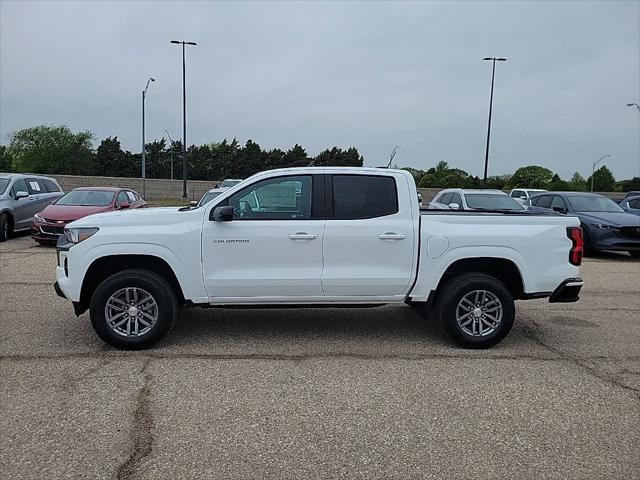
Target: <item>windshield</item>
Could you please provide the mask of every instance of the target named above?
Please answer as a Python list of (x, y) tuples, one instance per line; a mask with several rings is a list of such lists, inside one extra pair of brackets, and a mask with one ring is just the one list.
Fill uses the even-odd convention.
[(0, 178), (0, 195), (4, 193), (6, 189), (10, 182), (10, 180), (6, 178)]
[(198, 204), (198, 206), (201, 206), (206, 204), (221, 194), (223, 192), (207, 192), (201, 199)]
[(233, 180), (229, 179), (231, 180), (224, 180), (221, 185), (221, 187), (231, 187), (241, 182), (243, 180)]
[(107, 206), (112, 204), (115, 194), (114, 192), (93, 190), (76, 190), (68, 193), (55, 202), (56, 205), (79, 206)]
[(605, 197), (593, 195), (594, 196), (568, 196), (570, 204), (575, 211), (582, 212), (624, 212), (624, 210), (611, 200)]
[(521, 211), (526, 210), (518, 202), (508, 195), (499, 193), (497, 194), (466, 194), (465, 197), (468, 207), (473, 209), (490, 210), (506, 210)]

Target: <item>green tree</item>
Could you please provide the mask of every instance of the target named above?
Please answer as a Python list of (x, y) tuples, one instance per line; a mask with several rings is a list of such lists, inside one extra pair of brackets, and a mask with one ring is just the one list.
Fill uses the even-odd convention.
[[(609, 192), (614, 191), (616, 184), (615, 178), (610, 170), (605, 166), (601, 166), (593, 175), (593, 191), (605, 192)], [(591, 188), (592, 177), (590, 176), (587, 180), (587, 185)]]
[(516, 170), (509, 180), (508, 187), (513, 188), (547, 188), (549, 185), (553, 177), (553, 172), (546, 168), (534, 165), (521, 167)]
[(88, 131), (73, 133), (67, 126), (50, 126), (43, 125), (19, 130), (10, 136), (9, 151), (14, 160), (15, 168), (17, 172), (87, 174), (94, 166), (94, 155), (92, 147), (93, 134)]
[(130, 155), (128, 156), (121, 148), (121, 144), (117, 137), (109, 137), (102, 140), (96, 151), (95, 160), (92, 174), (97, 175), (123, 177), (135, 177), (141, 173), (135, 170), (135, 166)]
[(636, 191), (640, 191), (640, 177), (632, 177), (634, 178), (622, 180), (617, 183), (617, 189), (623, 192)]
[(317, 166), (342, 166), (361, 167), (363, 164), (363, 158), (353, 146), (347, 150), (342, 150), (341, 148), (333, 147), (333, 148), (322, 151), (312, 160), (312, 165)]
[(556, 173), (557, 174), (554, 174), (549, 185), (549, 189), (551, 190), (558, 191), (565, 191), (570, 190), (570, 186), (569, 182), (562, 180), (560, 176)]
[(13, 172), (13, 165), (12, 157), (9, 152), (7, 146), (0, 145), (0, 172)]
[(584, 191), (586, 188), (586, 183), (585, 179), (581, 176), (579, 172), (575, 172), (569, 182), (569, 190), (576, 191)]

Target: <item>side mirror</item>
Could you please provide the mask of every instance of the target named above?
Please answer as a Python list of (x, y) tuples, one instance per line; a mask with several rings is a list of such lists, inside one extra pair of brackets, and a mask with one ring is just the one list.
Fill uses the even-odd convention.
[(459, 204), (457, 203), (450, 203), (448, 206), (450, 210), (460, 210), (461, 208)]
[(193, 200), (189, 202), (189, 207), (197, 207), (198, 203), (198, 201), (195, 201)]
[(568, 212), (567, 211), (565, 208), (556, 206), (557, 207), (552, 207), (552, 210), (556, 212), (563, 213), (563, 214)]
[(519, 197), (521, 200), (525, 200), (526, 202), (527, 198), (526, 195), (523, 195)]
[(221, 206), (215, 208), (212, 215), (212, 220), (220, 222), (232, 221), (234, 216), (234, 208), (231, 206)]
[(17, 191), (15, 195), (15, 200), (19, 200), (23, 198), (25, 198), (29, 196), (29, 193), (25, 191)]
[(120, 202), (119, 204), (119, 208), (122, 209), (126, 209), (130, 208), (130, 204), (127, 202)]

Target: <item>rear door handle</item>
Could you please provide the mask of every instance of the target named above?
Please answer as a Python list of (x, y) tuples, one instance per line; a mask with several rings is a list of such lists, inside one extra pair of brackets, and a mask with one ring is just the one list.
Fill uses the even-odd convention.
[(402, 234), (398, 234), (391, 232), (386, 232), (386, 233), (378, 235), (378, 238), (382, 240), (401, 240), (406, 238), (406, 235)]
[(297, 232), (289, 235), (289, 238), (293, 240), (313, 240), (317, 238), (317, 235), (313, 234), (309, 234), (304, 232)]

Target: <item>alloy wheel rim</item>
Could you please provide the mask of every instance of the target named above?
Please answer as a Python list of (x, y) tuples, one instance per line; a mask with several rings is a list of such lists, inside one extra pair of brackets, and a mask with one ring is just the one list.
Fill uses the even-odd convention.
[(503, 306), (499, 298), (491, 292), (486, 290), (474, 290), (464, 295), (458, 304), (456, 310), (456, 320), (459, 327), (465, 334), (475, 337), (483, 337), (491, 334), (498, 328), (502, 320), (503, 314)]
[(128, 337), (139, 337), (144, 335), (150, 331), (158, 321), (159, 310), (156, 300), (150, 293), (143, 289), (136, 287), (125, 287), (114, 292), (107, 301), (105, 307), (105, 319), (109, 328), (115, 333), (121, 336)]

